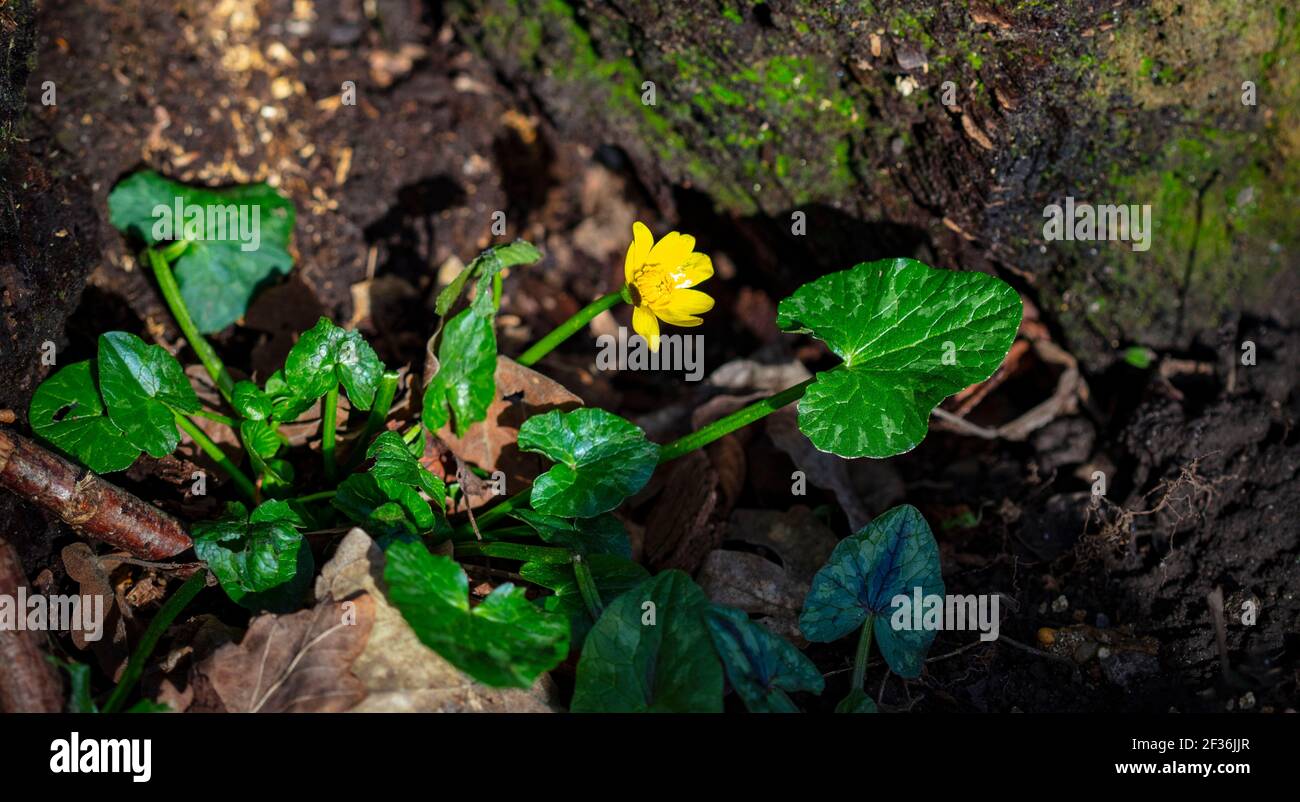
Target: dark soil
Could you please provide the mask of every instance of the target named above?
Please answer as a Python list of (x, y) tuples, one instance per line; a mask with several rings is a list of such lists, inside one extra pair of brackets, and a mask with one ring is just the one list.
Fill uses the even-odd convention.
[[(25, 243), (16, 267), (0, 273), (6, 341), (0, 347), (0, 406), (24, 412), (41, 367), (36, 345), (51, 338), (63, 364), (90, 355), (99, 331), (122, 327), (171, 344), (179, 339), (160, 297), (106, 219), (106, 195), (120, 177), (145, 164), (179, 179), (214, 184), (270, 179), (298, 204), (297, 267), (291, 279), (260, 296), (244, 323), (214, 338), (229, 364), (263, 379), (319, 314), (361, 326), (388, 364), (420, 366), (441, 266), (454, 257), (466, 261), (492, 241), (493, 211), (505, 211), (508, 234), (537, 242), (545, 261), (507, 278), (501, 319), (503, 352), (514, 353), (619, 281), (631, 220), (693, 232), (718, 266), (715, 311), (706, 317), (707, 369), (741, 357), (777, 364), (798, 356), (813, 370), (827, 356), (814, 344), (775, 334), (774, 305), (811, 274), (878, 257), (910, 255), (944, 265), (954, 238), (917, 227), (859, 223), (828, 207), (810, 210), (810, 229), (826, 232), (814, 245), (789, 236), (788, 218), (719, 216), (706, 196), (677, 186), (668, 201), (643, 187), (618, 143), (578, 144), (560, 134), (527, 93), (511, 86), (461, 43), (434, 3), (381, 2), (382, 20), (367, 19), (360, 2), (317, 2), (309, 25), (287, 0), (222, 2), (195, 15), (190, 4), (94, 1), (45, 5), (29, 94), (51, 79), (60, 91), (57, 107), (29, 106), (25, 149), (6, 166), (0, 201), (4, 240)], [(1244, 318), (1217, 340), (1165, 355), (1145, 371), (1123, 364), (1085, 376), (1087, 401), (1019, 443), (935, 431), (918, 449), (883, 465), (853, 466), (854, 476), (871, 472), (868, 514), (904, 500), (921, 507), (939, 539), (949, 593), (1004, 593), (1000, 641), (977, 644), (972, 633), (940, 633), (922, 679), (907, 683), (871, 668), (886, 709), (981, 711), (1279, 710), (1295, 706), (1300, 668), (1300, 389), (1300, 333), (1267, 320)], [(639, 421), (659, 440), (681, 432), (707, 396), (696, 386), (651, 375), (590, 373), (593, 341), (579, 336), (540, 367), (586, 400)], [(726, 506), (785, 510), (790, 504), (770, 489), (787, 483), (795, 463), (759, 428), (733, 441), (746, 464)], [(0, 499), (0, 532), (15, 532), (30, 577), (50, 570), (61, 583), (57, 552), (71, 534), (6, 496)], [(1004, 423), (1048, 396), (1060, 370), (1030, 357), (971, 414), (977, 424)], [(148, 460), (125, 483), (167, 509), (186, 510), (182, 471)], [(830, 708), (846, 688), (852, 655), (837, 645), (808, 651), (829, 677), (825, 695), (797, 700), (811, 709)], [(834, 493), (814, 486), (802, 500), (842, 538), (850, 524)], [(745, 540), (721, 514), (705, 544), (672, 552), (689, 568), (717, 545)], [(1207, 595), (1222, 591), (1225, 625), (1222, 652)], [(357, 85), (357, 106), (330, 105), (349, 79)], [(1236, 357), (1245, 339), (1258, 345), (1258, 365), (1242, 366)], [(1106, 494), (1093, 498), (1094, 470), (1106, 474)], [(1061, 331), (1046, 307), (1039, 314), (1046, 333)], [(902, 488), (882, 501), (882, 475)], [(1247, 601), (1259, 612), (1253, 626), (1241, 623)], [(653, 504), (632, 511), (639, 530)]]

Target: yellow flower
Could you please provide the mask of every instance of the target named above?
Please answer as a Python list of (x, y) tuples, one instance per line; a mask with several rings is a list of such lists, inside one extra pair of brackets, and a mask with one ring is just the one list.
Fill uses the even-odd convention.
[(632, 324), (635, 331), (647, 340), (653, 352), (659, 349), (659, 321), (675, 326), (692, 327), (700, 325), (703, 321), (697, 316), (710, 310), (715, 302), (706, 293), (690, 288), (703, 282), (713, 275), (712, 262), (706, 254), (694, 252), (695, 238), (672, 231), (655, 244), (649, 229), (639, 221), (633, 224), (633, 240), (628, 249), (625, 262), (625, 276), (629, 295), (634, 308)]

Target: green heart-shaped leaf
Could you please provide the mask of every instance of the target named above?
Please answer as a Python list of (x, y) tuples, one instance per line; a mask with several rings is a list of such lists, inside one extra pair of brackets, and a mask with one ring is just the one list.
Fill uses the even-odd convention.
[(497, 348), (492, 315), (480, 313), (471, 307), (459, 313), (445, 326), (438, 348), (439, 369), (425, 388), (422, 415), (423, 424), (432, 432), (436, 432), (451, 421), (457, 436), (461, 438), (472, 424), (483, 420), (495, 396), (495, 374), (497, 363)]
[(1016, 335), (1023, 309), (1016, 291), (997, 278), (981, 273), (936, 270), (909, 258), (864, 263), (805, 284), (778, 305), (777, 325), (787, 332), (812, 334), (844, 361), (840, 367), (819, 374), (799, 403), (799, 427), (818, 449), (845, 457), (887, 457), (909, 451), (925, 437), (932, 409), (944, 398), (989, 377), (1000, 365)]
[(139, 455), (140, 449), (129, 441), (121, 430), (106, 414), (95, 382), (93, 361), (88, 360), (69, 365), (59, 370), (39, 385), (32, 397), (29, 409), (29, 422), (34, 432), (59, 450), (71, 456), (97, 474), (127, 469)]
[(707, 598), (686, 573), (670, 569), (625, 592), (609, 605), (589, 633), (578, 664), (572, 710), (576, 712), (722, 712), (723, 668), (714, 651), (706, 621), (710, 606)]
[[(574, 648), (581, 648), (594, 622), (583, 598), (571, 563), (545, 563), (533, 561), (520, 566), (519, 573), (524, 579), (551, 590), (555, 594), (540, 600), (544, 609), (566, 616), (571, 624), (571, 643)], [(608, 605), (625, 593), (650, 577), (646, 569), (629, 559), (611, 554), (593, 554), (585, 558), (603, 605)]]
[(525, 590), (508, 583), (498, 586), (485, 600), (471, 608), (468, 596), (468, 577), (453, 559), (431, 554), (422, 544), (397, 540), (387, 547), (384, 577), (390, 598), (423, 643), (476, 680), (492, 686), (531, 687), (539, 675), (564, 661), (569, 649), (569, 624), (565, 617), (543, 611), (527, 600)]
[(582, 408), (568, 412), (554, 411), (527, 419), (520, 428), (517, 441), (519, 449), (541, 453), (557, 463), (534, 482), (531, 492), (531, 505), (537, 512), (551, 516), (589, 518), (612, 510), (647, 483), (657, 463), (659, 446), (648, 441), (640, 427), (614, 414), (601, 409)]
[(799, 620), (800, 630), (809, 641), (832, 642), (858, 629), (872, 616), (875, 641), (892, 671), (905, 678), (915, 678), (920, 672), (924, 658), (937, 632), (926, 628), (894, 628), (890, 616), (896, 611), (892, 600), (899, 595), (912, 600), (918, 588), (922, 597), (945, 595), (937, 546), (928, 523), (914, 506), (900, 505), (879, 516), (859, 532), (842, 540), (815, 576)]
[[(182, 298), (200, 332), (211, 333), (225, 328), (244, 314), (260, 286), (292, 270), (293, 260), (288, 251), (295, 215), (293, 204), (266, 183), (215, 190), (188, 186), (167, 179), (149, 170), (128, 177), (116, 186), (107, 198), (112, 226), (151, 245), (172, 241), (189, 241), (189, 245), (176, 261), (175, 271)], [(176, 201), (182, 203), (180, 219), (176, 217)]]
[(798, 709), (786, 692), (803, 691), (820, 694), (824, 687), (824, 679), (815, 664), (794, 646), (759, 623), (752, 621), (744, 611), (714, 604), (708, 618), (709, 630), (731, 685), (741, 697), (750, 712), (795, 713)]
[(314, 327), (303, 334), (291, 349), (286, 359), (283, 375), (285, 381), (298, 399), (313, 399), (321, 397), (339, 384), (343, 385), (353, 406), (361, 410), (368, 410), (373, 402), (384, 366), (374, 351), (358, 331), (341, 329), (323, 316)]
[(135, 335), (124, 332), (109, 332), (99, 337), (98, 360), (101, 392), (110, 417), (132, 443), (157, 458), (170, 454), (180, 442), (175, 420), (175, 413), (194, 413), (200, 409), (200, 403), (179, 362), (160, 346), (147, 344)]
[(250, 516), (240, 504), (230, 504), (227, 516), (221, 520), (197, 523), (192, 528), (196, 556), (207, 563), (231, 599), (248, 609), (280, 612), (297, 609), (314, 574), (314, 562), (310, 548), (297, 530), (305, 525), (301, 518), (286, 502), (273, 500), (259, 505)]
[(250, 420), (262, 421), (272, 416), (272, 398), (254, 383), (247, 380), (240, 380), (234, 386), (232, 397), (232, 405), (239, 415)]

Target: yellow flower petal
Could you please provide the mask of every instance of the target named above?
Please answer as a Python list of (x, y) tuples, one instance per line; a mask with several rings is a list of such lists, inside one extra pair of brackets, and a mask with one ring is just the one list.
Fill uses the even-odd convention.
[(647, 226), (638, 221), (633, 223), (633, 240), (628, 249), (625, 261), (625, 280), (631, 284), (636, 271), (646, 260), (653, 246), (653, 236)]
[(698, 317), (686, 315), (679, 315), (668, 312), (663, 312), (659, 316), (664, 323), (674, 326), (686, 328), (695, 327), (702, 325), (702, 319)]
[(649, 253), (646, 263), (665, 271), (673, 271), (686, 260), (693, 250), (695, 242), (694, 236), (680, 234), (673, 230), (652, 247)]
[(714, 307), (714, 301), (711, 296), (701, 291), (690, 289), (681, 289), (669, 293), (661, 303), (657, 305), (656, 310), (662, 319), (665, 313), (670, 313), (678, 317), (706, 313)]
[(713, 275), (714, 271), (710, 257), (702, 253), (692, 253), (672, 272), (675, 288), (689, 288), (702, 283)]
[(652, 351), (657, 351), (659, 347), (659, 324), (655, 314), (645, 307), (638, 306), (634, 310), (632, 321), (635, 332), (646, 339)]

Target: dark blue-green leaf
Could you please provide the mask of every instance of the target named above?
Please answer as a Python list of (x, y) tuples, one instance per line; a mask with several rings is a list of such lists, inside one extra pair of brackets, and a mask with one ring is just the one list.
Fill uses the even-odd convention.
[(711, 607), (708, 623), (714, 645), (721, 659), (731, 685), (737, 692), (750, 712), (770, 712), (791, 713), (799, 711), (786, 692), (804, 691), (820, 695), (824, 687), (824, 679), (814, 663), (788, 641), (773, 633), (760, 623), (752, 621), (745, 612), (716, 604)]
[(901, 504), (878, 517), (859, 532), (840, 541), (828, 561), (815, 576), (800, 617), (799, 627), (808, 641), (831, 642), (859, 629), (872, 616), (875, 640), (891, 669), (904, 678), (914, 678), (920, 674), (925, 655), (937, 633), (932, 629), (894, 627), (890, 619), (895, 611), (894, 598), (902, 595), (911, 602), (918, 587), (922, 597), (944, 595), (937, 545), (927, 522), (915, 507)]
[[(580, 649), (594, 622), (579, 589), (572, 564), (556, 563), (544, 563), (535, 561), (523, 564), (518, 572), (524, 579), (551, 590), (554, 594), (541, 600), (543, 608), (567, 616), (571, 624), (571, 639), (574, 649)], [(607, 606), (623, 594), (650, 577), (646, 569), (629, 559), (611, 554), (593, 554), (585, 558), (603, 605)]]

